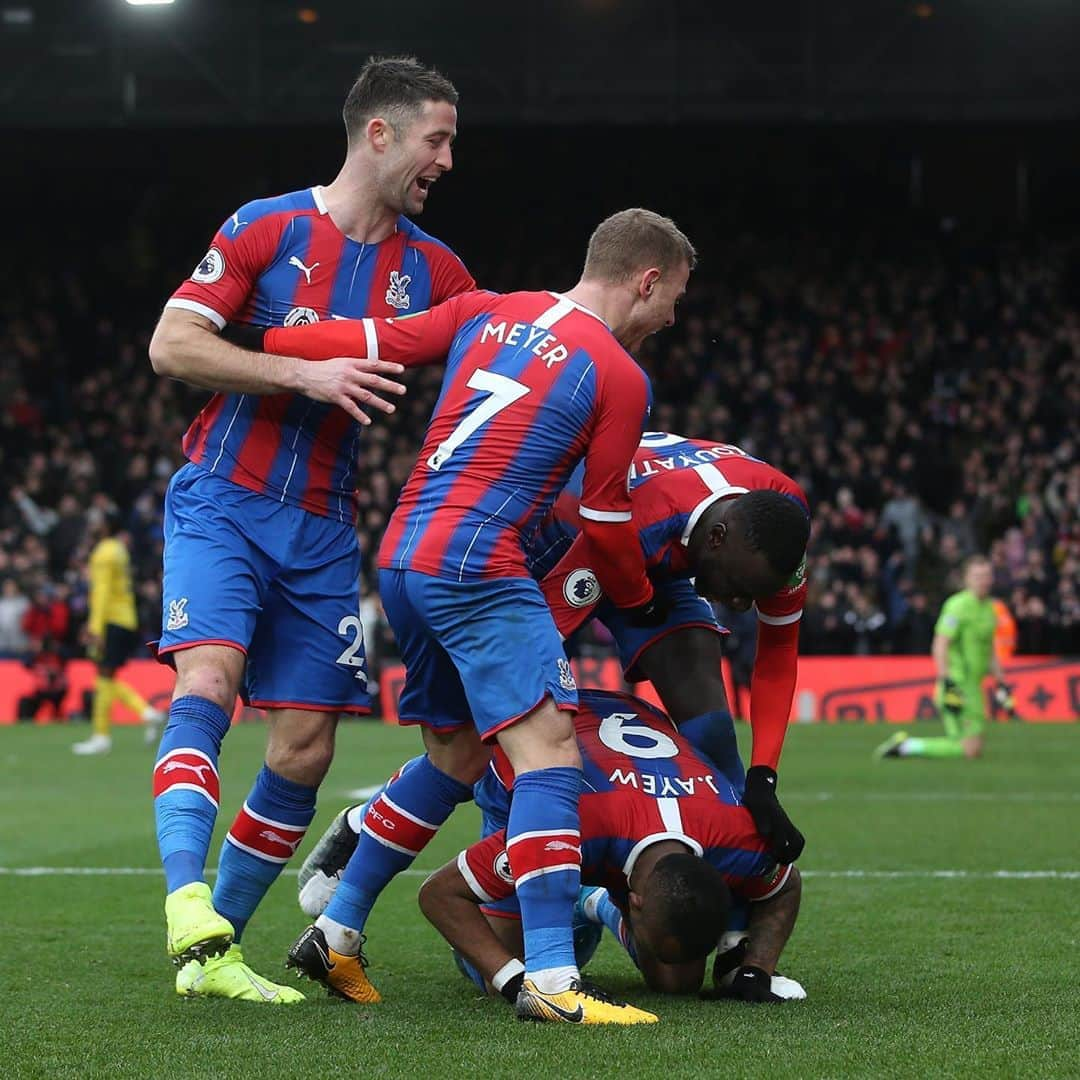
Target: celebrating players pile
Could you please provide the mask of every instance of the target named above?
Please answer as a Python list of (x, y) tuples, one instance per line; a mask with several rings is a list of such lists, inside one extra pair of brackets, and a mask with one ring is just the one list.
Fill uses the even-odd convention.
[[(371, 410), (393, 411), (394, 375), (415, 364), (445, 364), (443, 384), (421, 451), (379, 547), (380, 596), (408, 672), (399, 707), (401, 723), (420, 725), (425, 752), (404, 765), (366, 806), (343, 810), (303, 867), (301, 904), (316, 920), (289, 949), (289, 965), (356, 1003), (379, 1002), (362, 949), (366, 919), (385, 884), (411, 863), (457, 806), (475, 797), (484, 812), (484, 838), (424, 883), (419, 901), (471, 980), (509, 999), (521, 1019), (592, 1024), (655, 1023), (655, 1015), (615, 1000), (580, 976), (606, 924), (655, 989), (681, 993), (701, 987), (707, 954), (719, 950), (712, 975), (719, 993), (756, 1002), (803, 996), (799, 985), (774, 973), (798, 912), (802, 837), (776, 800), (777, 768), (794, 686), (809, 520), (805, 494), (785, 475), (723, 442), (645, 432), (653, 390), (632, 356), (647, 336), (671, 324), (697, 254), (673, 221), (644, 209), (623, 210), (600, 223), (590, 238), (580, 281), (565, 294), (479, 292), (457, 257), (402, 215), (421, 212), (432, 184), (451, 168), (457, 94), (447, 79), (407, 58), (370, 60), (345, 101), (348, 156), (332, 184), (244, 205), (222, 225), (204, 259), (168, 303), (150, 347), (155, 370), (216, 392), (184, 438), (187, 461), (167, 494), (161, 658), (177, 666), (176, 689), (153, 775), (157, 832), (167, 883), (168, 950), (179, 966), (177, 992), (281, 1003), (303, 999), (293, 987), (268, 982), (244, 963), (239, 941), (260, 900), (303, 839), (331, 758), (338, 714), (368, 711), (367, 678), (358, 603), (359, 558), (352, 518), (356, 442)], [(218, 803), (218, 756), (239, 688), (270, 716), (267, 760), (225, 838), (213, 894), (203, 876)], [(708, 600), (744, 611), (756, 602), (762, 630), (752, 686), (753, 761), (744, 774), (720, 675), (720, 628)], [(630, 679), (651, 679), (669, 716), (630, 696), (577, 691), (562, 639), (593, 616), (610, 628)]]

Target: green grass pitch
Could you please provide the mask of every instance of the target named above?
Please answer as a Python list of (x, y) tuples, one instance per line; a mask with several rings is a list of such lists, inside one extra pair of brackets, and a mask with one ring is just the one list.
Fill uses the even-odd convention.
[[(418, 874), (397, 879), (377, 908), (368, 926), (372, 974), (385, 1002), (366, 1010), (329, 999), (306, 983), (309, 1001), (290, 1009), (178, 998), (164, 950), (163, 880), (155, 874), (13, 874), (14, 868), (156, 868), (149, 786), (151, 756), (136, 730), (120, 729), (108, 758), (76, 758), (68, 747), (83, 729), (0, 727), (5, 782), (0, 792), (0, 1042), (5, 1075), (19, 1077), (245, 1078), (334, 1077), (595, 1077), (1080, 1076), (1080, 725), (992, 728), (987, 758), (980, 762), (871, 762), (870, 750), (888, 732), (880, 726), (798, 726), (789, 733), (780, 794), (807, 837), (803, 913), (781, 968), (807, 986), (809, 1000), (773, 1007), (668, 999), (644, 992), (629, 962), (608, 938), (589, 969), (598, 982), (662, 1016), (659, 1026), (640, 1029), (582, 1029), (518, 1024), (503, 1002), (483, 999), (457, 974), (442, 943), (415, 908)], [(337, 755), (306, 850), (352, 789), (377, 783), (419, 746), (417, 734), (367, 723), (342, 726)], [(247, 958), (261, 973), (284, 980), (283, 953), (306, 922), (295, 904), (295, 876), (283, 876), (244, 935)], [(245, 724), (229, 734), (222, 761), (223, 809), (210, 861), (262, 758), (263, 731)], [(436, 868), (475, 835), (476, 816), (463, 808), (419, 860), (420, 870)]]

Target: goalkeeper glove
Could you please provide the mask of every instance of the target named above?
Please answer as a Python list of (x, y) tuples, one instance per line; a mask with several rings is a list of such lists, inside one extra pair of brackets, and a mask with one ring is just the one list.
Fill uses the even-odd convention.
[(665, 595), (654, 588), (652, 595), (645, 603), (632, 607), (622, 609), (632, 626), (639, 628), (653, 628), (661, 626), (667, 619), (670, 612), (670, 605)]
[(794, 825), (778, 801), (776, 794), (777, 776), (776, 771), (762, 764), (749, 768), (746, 777), (743, 804), (750, 812), (759, 833), (767, 843), (770, 854), (782, 864), (787, 865), (798, 859), (805, 846), (805, 837)]
[(943, 711), (952, 714), (960, 714), (964, 705), (964, 694), (955, 681), (946, 677), (940, 684), (940, 700)]
[(1004, 712), (1012, 719), (1016, 719), (1017, 715), (1015, 705), (1015, 699), (1009, 687), (1004, 680), (999, 679), (996, 684), (993, 694), (993, 699), (998, 708)]

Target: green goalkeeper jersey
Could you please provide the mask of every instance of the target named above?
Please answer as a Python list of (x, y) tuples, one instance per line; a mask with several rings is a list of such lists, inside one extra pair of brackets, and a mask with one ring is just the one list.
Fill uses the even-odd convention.
[(947, 677), (959, 683), (980, 682), (988, 672), (992, 656), (996, 617), (991, 597), (980, 601), (970, 590), (964, 590), (949, 597), (944, 604), (935, 627), (935, 634), (949, 638)]

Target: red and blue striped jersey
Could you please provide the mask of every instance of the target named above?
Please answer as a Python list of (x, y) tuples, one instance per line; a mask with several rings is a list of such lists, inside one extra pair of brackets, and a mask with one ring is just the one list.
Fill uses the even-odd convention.
[[(809, 515), (808, 501), (800, 486), (786, 474), (735, 446), (715, 441), (696, 440), (661, 432), (648, 432), (644, 434), (630, 470), (631, 497), (640, 546), (649, 570), (670, 577), (684, 577), (693, 574), (687, 558), (687, 544), (698, 519), (714, 502), (753, 490), (775, 490), (791, 498)], [(561, 632), (568, 633), (590, 616), (599, 598), (587, 607), (567, 605), (562, 598), (562, 578), (581, 567), (580, 520), (576, 510), (579, 477), (576, 473), (527, 544), (529, 565), (534, 575), (545, 580), (544, 589), (556, 615)], [(756, 601), (760, 620), (781, 625), (798, 621), (805, 602), (806, 580), (800, 580), (797, 586)], [(580, 547), (570, 553), (576, 541)]]
[[(366, 322), (368, 353), (385, 359), (428, 358), (442, 350), (446, 356), (446, 372), (420, 455), (386, 530), (379, 554), (379, 568), (405, 569), (457, 580), (528, 576), (522, 538), (534, 530), (578, 464), (582, 463), (578, 511), (591, 550), (599, 556), (595, 571), (621, 607), (641, 603), (652, 593), (640, 555), (625, 543), (624, 529), (633, 537), (627, 474), (651, 402), (648, 378), (598, 316), (565, 297), (549, 292), (502, 294), (474, 293), (415, 318)], [(297, 339), (323, 327), (277, 333)]]
[[(393, 235), (378, 244), (357, 243), (340, 232), (328, 213), (319, 187), (246, 203), (223, 224), (191, 278), (178, 289), (165, 306), (198, 312), (220, 328), (233, 321), (263, 326), (291, 326), (331, 319), (393, 315), (424, 310), (476, 285), (457, 255), (402, 216)], [(183, 449), (189, 459), (237, 484), (318, 514), (350, 521), (354, 511), (355, 465), (361, 428), (341, 409), (294, 394), (260, 395), (216, 393), (184, 435)]]
[[(580, 692), (575, 727), (586, 779), (580, 801), (580, 827), (583, 884), (606, 886), (617, 903), (625, 903), (630, 875), (638, 856), (651, 845), (662, 840), (678, 840), (720, 870), (735, 894), (754, 900), (772, 896), (786, 882), (788, 867), (778, 867), (733, 787), (711, 762), (692, 747), (664, 714), (630, 694), (588, 690)], [(513, 885), (497, 872), (497, 858), (506, 838), (497, 832), (465, 852), (466, 877), (482, 900), (499, 900), (513, 892)], [(506, 790), (512, 790), (513, 772), (505, 755), (497, 746), (490, 766)]]
[[(686, 555), (690, 535), (701, 516), (715, 501), (755, 490), (775, 490), (794, 500), (809, 516), (808, 502), (800, 486), (782, 472), (733, 445), (715, 441), (696, 440), (661, 432), (649, 432), (643, 437), (631, 468), (630, 481), (634, 519), (643, 556), (650, 572), (660, 577), (685, 577), (693, 574)], [(754, 599), (760, 625), (751, 688), (752, 764), (777, 767), (785, 736), (796, 682), (798, 655), (798, 626), (808, 594), (805, 559), (785, 587), (772, 596)], [(570, 634), (592, 616), (603, 597), (599, 589), (587, 588), (583, 598), (576, 592), (590, 567), (588, 550), (579, 536), (580, 524), (575, 511), (576, 475), (528, 543), (530, 569), (538, 577), (560, 632)]]

